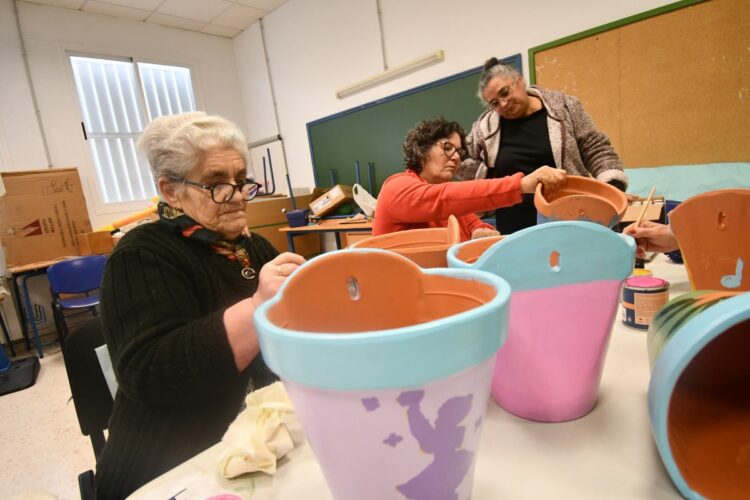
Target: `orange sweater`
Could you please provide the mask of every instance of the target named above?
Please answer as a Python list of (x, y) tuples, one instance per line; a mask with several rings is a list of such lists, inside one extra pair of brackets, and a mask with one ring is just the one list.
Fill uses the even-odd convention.
[(384, 183), (379, 194), (373, 226), (373, 236), (403, 230), (447, 226), (447, 218), (451, 215), (456, 216), (460, 224), (462, 241), (470, 240), (472, 231), (478, 228), (493, 228), (479, 219), (475, 213), (513, 205), (520, 202), (522, 198), (520, 184), (523, 174), (519, 173), (503, 178), (434, 184), (430, 184), (412, 170), (392, 175)]

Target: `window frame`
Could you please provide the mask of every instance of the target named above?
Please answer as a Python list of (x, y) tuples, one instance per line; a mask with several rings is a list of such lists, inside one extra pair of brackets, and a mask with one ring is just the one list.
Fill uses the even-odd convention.
[[(144, 127), (150, 122), (148, 115), (148, 108), (138, 63), (172, 66), (185, 68), (189, 70), (194, 102), (197, 110), (202, 109), (202, 100), (197, 83), (195, 65), (182, 61), (178, 62), (149, 57), (140, 57), (71, 48), (64, 48), (64, 54), (67, 71), (71, 84), (72, 97), (75, 103), (76, 117), (80, 128), (84, 121), (82, 106), (78, 92), (76, 77), (71, 57), (79, 57), (126, 62), (132, 64), (137, 90), (140, 117)], [(106, 203), (101, 189), (94, 156), (88, 136), (90, 130), (86, 129), (86, 138), (82, 129), (79, 133), (82, 157), (80, 168), (82, 181), (88, 186), (89, 198), (89, 205), (94, 211), (94, 215), (98, 217), (103, 216), (108, 219), (110, 215), (121, 214), (138, 211), (153, 204), (153, 199), (114, 202)]]

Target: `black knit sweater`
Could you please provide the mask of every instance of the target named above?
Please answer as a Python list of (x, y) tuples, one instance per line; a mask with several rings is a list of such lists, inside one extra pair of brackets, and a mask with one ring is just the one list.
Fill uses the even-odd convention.
[[(228, 426), (238, 413), (250, 383), (260, 387), (274, 379), (259, 356), (241, 373), (237, 371), (223, 322), (225, 308), (256, 293), (258, 279), (246, 280), (240, 275), (242, 265), (215, 253), (203, 243), (184, 238), (168, 225), (158, 222), (133, 229), (118, 243), (107, 264), (101, 289), (101, 299), (104, 333), (119, 385), (109, 426), (108, 440), (98, 463), (96, 478), (98, 498), (123, 498), (147, 482), (219, 441)], [(279, 253), (263, 238), (254, 233), (250, 239), (243, 238), (240, 243), (247, 250), (255, 271)]]

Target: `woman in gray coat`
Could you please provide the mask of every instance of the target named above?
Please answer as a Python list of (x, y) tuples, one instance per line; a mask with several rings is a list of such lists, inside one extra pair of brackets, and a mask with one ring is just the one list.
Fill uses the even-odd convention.
[[(521, 74), (513, 67), (501, 64), (495, 57), (486, 61), (479, 83), (478, 95), (489, 107), (475, 122), (466, 140), (468, 155), (457, 172), (457, 178), (464, 180), (504, 177), (519, 172), (527, 174), (542, 166), (554, 166), (574, 175), (589, 176), (613, 185), (624, 191), (628, 185), (622, 163), (606, 135), (598, 130), (578, 100), (561, 92), (539, 88), (535, 86), (527, 87)], [(505, 235), (535, 224), (536, 216), (532, 195), (525, 195), (522, 204), (496, 210), (497, 229)]]

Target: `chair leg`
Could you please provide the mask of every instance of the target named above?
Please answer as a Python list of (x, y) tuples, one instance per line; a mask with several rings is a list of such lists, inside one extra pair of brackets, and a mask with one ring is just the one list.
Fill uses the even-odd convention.
[(53, 302), (51, 304), (51, 308), (56, 329), (61, 347), (61, 349), (64, 344), (64, 334), (63, 327), (62, 323), (63, 321), (61, 317), (62, 314), (57, 303)]
[(24, 302), (26, 306), (26, 319), (31, 328), (33, 335), (33, 340), (40, 359), (44, 357), (40, 336), (35, 321), (33, 308), (28, 289), (27, 280), (36, 274), (27, 274), (21, 277), (21, 285)]
[(6, 340), (7, 341), (7, 345), (11, 353), (11, 356), (14, 357), (16, 356), (16, 352), (11, 338), (4, 319), (0, 313), (0, 327), (1, 327)]
[(93, 470), (88, 470), (78, 476), (79, 491), (81, 500), (95, 500), (96, 497), (95, 492), (95, 478)]

